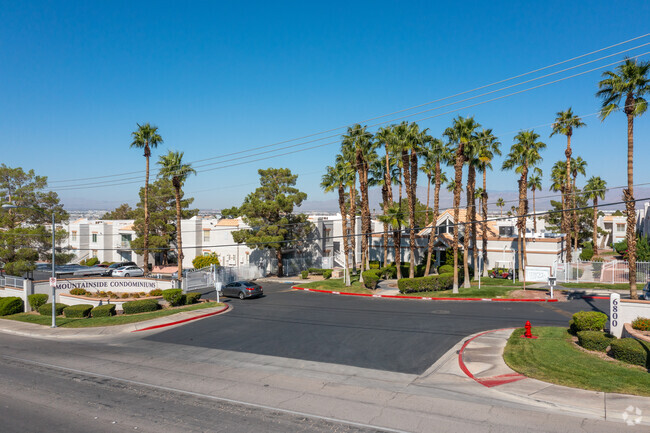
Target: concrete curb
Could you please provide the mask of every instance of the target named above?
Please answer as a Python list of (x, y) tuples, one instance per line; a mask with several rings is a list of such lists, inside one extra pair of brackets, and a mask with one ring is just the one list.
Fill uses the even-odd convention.
[(423, 300), (442, 301), (472, 301), (495, 302), (558, 302), (557, 299), (530, 299), (522, 298), (524, 299), (510, 298), (467, 298), (445, 297), (420, 297), (416, 296), (394, 295), (367, 294), (359, 293), (354, 293), (304, 288), (296, 286), (292, 286), (292, 289), (313, 292), (332, 294), (337, 295), (356, 296), (378, 298), (407, 299)]
[(230, 305), (226, 305), (220, 309), (220, 310), (200, 315), (175, 321), (173, 322), (154, 325), (147, 327), (139, 329), (132, 330), (131, 332), (138, 332), (151, 330), (158, 329), (166, 327), (173, 326), (208, 317), (220, 314), (224, 312), (230, 308)]

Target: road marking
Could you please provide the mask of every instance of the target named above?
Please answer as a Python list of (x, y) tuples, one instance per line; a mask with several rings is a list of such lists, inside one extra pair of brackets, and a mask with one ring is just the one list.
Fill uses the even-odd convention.
[(374, 425), (361, 423), (296, 411), (260, 404), (246, 402), (238, 400), (215, 396), (169, 387), (158, 385), (102, 374), (50, 364), (32, 360), (6, 355), (0, 355), (1, 358), (9, 359), (39, 366), (91, 376), (118, 381), (135, 385), (143, 386), (159, 390), (175, 392), (196, 397), (206, 398), (207, 399), (252, 407), (272, 411), (276, 411), (296, 416), (305, 417), (336, 423), (344, 424), (357, 427), (374, 429), (378, 429), (382, 431), (398, 433), (409, 433), (405, 431)]

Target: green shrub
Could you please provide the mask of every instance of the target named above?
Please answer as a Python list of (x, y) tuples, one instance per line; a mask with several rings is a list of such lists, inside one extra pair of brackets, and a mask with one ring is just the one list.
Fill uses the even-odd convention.
[(82, 318), (89, 317), (90, 313), (94, 306), (87, 304), (80, 304), (78, 305), (74, 305), (68, 306), (63, 309), (63, 313), (66, 318)]
[(372, 269), (380, 269), (380, 262), (378, 261), (369, 261), (369, 268)]
[(366, 288), (374, 290), (380, 278), (377, 271), (380, 271), (378, 270), (370, 270), (362, 272), (362, 276), (364, 281), (363, 283)]
[(593, 249), (589, 248), (583, 248), (583, 249), (579, 257), (580, 257), (581, 260), (586, 261), (590, 261), (592, 258), (594, 254), (594, 253)]
[(331, 269), (327, 269), (323, 274), (324, 279), (330, 279), (332, 275), (332, 271)]
[(74, 288), (70, 290), (70, 293), (71, 295), (82, 296), (86, 295), (88, 293), (85, 289), (81, 288)]
[(107, 317), (114, 316), (116, 313), (116, 308), (115, 304), (105, 304), (96, 307), (91, 310), (91, 316), (94, 317)]
[(309, 273), (309, 271), (308, 270), (305, 270), (301, 271), (301, 278), (304, 279), (308, 279)]
[(168, 289), (162, 291), (162, 295), (165, 300), (169, 302), (170, 306), (175, 306), (182, 305), (183, 299), (183, 294), (181, 289)]
[(602, 331), (606, 323), (608, 318), (606, 314), (599, 312), (591, 311), (589, 312), (585, 311), (581, 311), (573, 314), (573, 325), (575, 332), (584, 331)]
[(185, 304), (188, 305), (198, 303), (198, 302), (201, 297), (201, 293), (192, 292), (185, 294)]
[[(322, 275), (325, 270), (326, 269), (316, 268), (308, 268), (307, 273), (308, 271), (308, 274), (318, 275)], [(305, 272), (304, 270), (303, 272)]]
[[(52, 305), (51, 303), (47, 303), (40, 306), (38, 310), (39, 314), (47, 316), (51, 316), (52, 312)], [(58, 316), (62, 314), (64, 309), (68, 305), (60, 303), (56, 303), (55, 306), (55, 312), (57, 316)]]
[(24, 304), (23, 300), (19, 297), (4, 297), (0, 299), (0, 316), (4, 316), (9, 315), (20, 313), (24, 311)]
[(391, 265), (381, 268), (380, 270), (384, 279), (395, 279), (397, 275), (397, 271), (396, 267), (397, 266)]
[(31, 294), (33, 295), (28, 295), (28, 302), (32, 309), (32, 310), (36, 311), (43, 305), (47, 302), (48, 298), (49, 298), (47, 294)]
[(648, 318), (643, 318), (639, 317), (633, 321), (632, 324), (633, 329), (639, 330), (642, 331), (650, 331), (650, 319)]
[(650, 343), (645, 342), (631, 338), (621, 338), (623, 339), (613, 340), (611, 343), (610, 355), (616, 359), (628, 363), (642, 366), (650, 369), (650, 358), (647, 353), (650, 353)]
[(577, 333), (578, 341), (581, 346), (586, 349), (596, 351), (605, 352), (607, 348), (615, 337), (609, 334), (604, 333), (599, 331), (581, 331)]
[(162, 289), (154, 289), (149, 292), (150, 297), (151, 296), (162, 296)]
[(400, 293), (410, 293), (430, 291), (439, 291), (448, 290), (453, 287), (453, 274), (445, 273), (446, 274), (434, 275), (425, 277), (405, 278), (398, 280), (398, 286)]
[(160, 306), (156, 300), (150, 299), (143, 299), (139, 300), (126, 302), (122, 305), (123, 310), (125, 314), (134, 314), (153, 311), (159, 310)]
[(453, 266), (451, 265), (443, 265), (438, 268), (438, 274), (454, 273), (453, 272)]
[(218, 257), (216, 253), (212, 253), (208, 255), (197, 256), (193, 259), (192, 264), (195, 269), (199, 269), (215, 264), (216, 266), (220, 266)]

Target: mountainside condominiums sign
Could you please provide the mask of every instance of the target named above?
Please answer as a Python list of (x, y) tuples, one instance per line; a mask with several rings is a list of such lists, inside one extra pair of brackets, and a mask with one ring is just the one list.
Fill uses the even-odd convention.
[(128, 292), (147, 292), (156, 289), (168, 289), (172, 287), (170, 280), (163, 280), (136, 278), (86, 278), (84, 279), (72, 279), (68, 280), (62, 279), (57, 279), (56, 286), (56, 290), (70, 290), (76, 288), (81, 288), (91, 292), (99, 291)]

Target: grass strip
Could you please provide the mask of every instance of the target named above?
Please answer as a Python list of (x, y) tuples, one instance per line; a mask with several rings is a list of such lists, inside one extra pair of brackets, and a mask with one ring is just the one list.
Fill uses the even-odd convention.
[[(591, 283), (560, 283), (561, 286), (567, 288), (574, 288), (593, 289), (616, 290), (629, 290), (629, 284), (625, 283), (621, 284), (592, 283)], [(645, 285), (645, 283), (637, 283), (637, 287), (640, 291)]]
[(621, 362), (601, 359), (598, 355), (585, 352), (575, 346), (567, 329), (560, 327), (535, 327), (532, 332), (539, 339), (525, 339), (520, 337), (524, 332), (523, 328), (515, 330), (509, 339), (505, 348), (503, 357), (507, 365), (514, 370), (529, 377), (560, 385), (596, 391), (650, 396), (650, 374), (643, 369)]
[[(70, 328), (78, 328), (108, 326), (113, 326), (134, 323), (168, 316), (183, 312), (223, 306), (225, 304), (213, 302), (206, 302), (180, 307), (166, 309), (145, 313), (126, 315), (125, 314), (108, 317), (86, 318), (66, 318), (59, 315), (56, 319), (56, 323), (57, 327)], [(43, 316), (38, 314), (28, 313), (21, 313), (13, 315), (0, 317), (3, 319), (14, 320), (48, 326), (51, 326), (51, 316)]]

